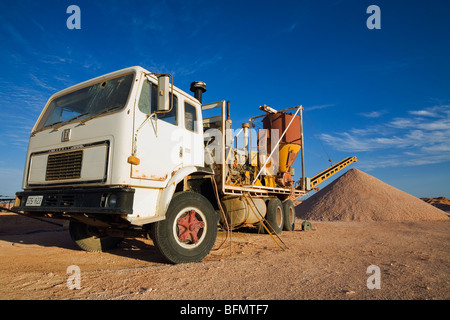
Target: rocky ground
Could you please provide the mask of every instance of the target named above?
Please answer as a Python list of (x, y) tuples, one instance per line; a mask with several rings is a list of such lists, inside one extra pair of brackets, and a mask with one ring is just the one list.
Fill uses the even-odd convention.
[[(360, 299), (364, 300), (381, 299), (450, 299), (450, 221), (392, 222), (373, 222), (311, 221), (314, 230), (302, 232), (300, 220), (293, 232), (283, 232), (279, 237), (288, 249), (281, 249), (269, 235), (257, 234), (251, 230), (235, 231), (223, 244), (226, 234), (221, 232), (216, 244), (221, 249), (212, 251), (201, 263), (177, 265), (165, 264), (150, 239), (126, 239), (119, 248), (103, 253), (90, 253), (82, 251), (71, 241), (68, 231), (54, 225), (10, 213), (0, 213), (0, 299), (13, 300), (49, 299), (60, 300), (110, 299), (127, 300), (280, 300), (322, 299), (335, 300)], [(80, 274), (80, 289), (69, 289), (67, 281), (73, 274), (67, 273), (68, 266), (78, 266)], [(371, 265), (379, 267), (380, 277), (375, 279), (376, 273)], [(370, 289), (377, 281), (381, 289)]]
[[(447, 212), (436, 208), (449, 199), (443, 197), (421, 200), (392, 187), (359, 170), (351, 170), (296, 207), (297, 221), (295, 231), (283, 232), (277, 242), (268, 235), (256, 233), (254, 229), (244, 229), (230, 233), (220, 231), (214, 250), (200, 263), (174, 265), (166, 264), (150, 239), (125, 239), (117, 249), (101, 253), (90, 253), (80, 250), (72, 241), (68, 231), (61, 226), (6, 212), (0, 213), (0, 300), (131, 300), (212, 301), (229, 300), (242, 302), (249, 301), (342, 300), (450, 300), (450, 220)], [(312, 223), (313, 230), (302, 230), (302, 222), (306, 219)]]

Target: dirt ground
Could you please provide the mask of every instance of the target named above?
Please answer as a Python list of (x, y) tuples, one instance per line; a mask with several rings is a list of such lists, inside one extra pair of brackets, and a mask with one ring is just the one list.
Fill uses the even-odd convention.
[[(284, 232), (279, 236), (288, 249), (281, 249), (269, 235), (256, 234), (253, 230), (234, 231), (224, 244), (225, 232), (219, 232), (216, 248), (222, 243), (220, 250), (213, 250), (202, 263), (175, 265), (165, 264), (150, 239), (125, 239), (118, 249), (103, 253), (90, 253), (80, 250), (71, 240), (68, 231), (60, 227), (10, 213), (0, 213), (0, 299), (7, 300), (139, 300), (318, 300), (371, 300), (450, 299), (450, 221), (396, 222), (311, 222), (315, 230), (303, 231), (299, 220), (293, 232)], [(73, 274), (67, 272), (68, 266), (78, 266), (80, 273), (80, 289), (68, 289), (67, 279)], [(380, 277), (375, 280), (376, 272), (368, 268), (372, 265), (379, 267)], [(368, 289), (368, 279), (371, 284), (380, 283), (380, 288)]]

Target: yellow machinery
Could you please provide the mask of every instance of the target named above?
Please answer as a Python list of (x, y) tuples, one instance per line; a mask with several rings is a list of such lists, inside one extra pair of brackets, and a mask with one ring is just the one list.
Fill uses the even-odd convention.
[[(348, 157), (343, 160), (311, 178), (305, 177), (302, 111), (304, 107), (298, 106), (278, 111), (265, 105), (260, 107), (264, 114), (250, 118), (249, 123), (242, 124), (242, 130), (244, 134), (244, 148), (248, 153), (248, 159), (243, 163), (236, 165), (236, 161), (231, 161), (233, 148), (228, 149), (226, 160), (228, 164), (226, 185), (233, 186), (241, 186), (275, 188), (280, 188), (306, 192), (317, 188), (317, 185), (329, 178), (350, 164), (357, 161), (356, 157)], [(254, 127), (253, 120), (262, 117), (263, 130), (257, 132), (257, 151), (249, 150), (250, 140), (249, 128)], [(298, 186), (294, 187), (294, 170), (293, 165), (298, 155), (300, 155), (301, 163), (301, 175)], [(287, 111), (296, 110), (294, 114)], [(234, 156), (239, 157), (238, 152)]]
[(357, 161), (357, 160), (356, 156), (352, 157), (348, 157), (336, 164), (316, 175), (312, 177), (310, 181), (311, 189), (314, 189), (320, 183), (329, 178), (352, 163)]

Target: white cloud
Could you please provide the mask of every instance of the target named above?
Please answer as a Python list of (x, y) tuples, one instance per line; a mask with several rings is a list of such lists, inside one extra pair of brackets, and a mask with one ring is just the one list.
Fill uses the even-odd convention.
[(418, 124), (417, 127), (426, 130), (431, 130), (429, 131), (440, 130), (449, 130), (450, 128), (450, 120), (448, 117), (447, 119), (443, 119), (431, 122), (423, 122)]
[(420, 110), (416, 111), (409, 111), (410, 114), (414, 115), (421, 116), (436, 117), (436, 114), (427, 110)]
[(370, 140), (360, 139), (349, 133), (346, 132), (334, 135), (325, 134), (321, 134), (319, 138), (330, 145), (334, 146), (337, 150), (344, 151), (353, 151), (357, 152), (374, 150), (375, 146)]
[(410, 114), (418, 116), (433, 117), (439, 117), (441, 113), (449, 113), (450, 111), (447, 105), (439, 105), (431, 107), (420, 110), (413, 110), (409, 111)]
[[(439, 163), (450, 161), (450, 105), (443, 105), (425, 109), (407, 112), (410, 116), (396, 118), (386, 123), (366, 128), (353, 128), (346, 132), (330, 134), (321, 134), (320, 139), (340, 151), (351, 152), (362, 152), (367, 153), (366, 158), (358, 165), (365, 170), (383, 167), (414, 166), (418, 165)], [(383, 151), (382, 157), (378, 154)]]
[(417, 154), (405, 153), (398, 155), (386, 154), (385, 156), (369, 157), (358, 157), (358, 168), (368, 171), (379, 168), (396, 167), (416, 166), (421, 165), (436, 164), (446, 162), (450, 160), (448, 154), (436, 154), (431, 156), (424, 154)]
[(380, 117), (386, 113), (386, 111), (371, 111), (373, 112), (361, 113), (359, 114), (362, 116), (368, 118), (378, 118)]
[(446, 152), (450, 152), (450, 143), (449, 145), (447, 141), (446, 143), (436, 144), (432, 146), (426, 147), (423, 148), (424, 151), (432, 153), (438, 153), (442, 152), (442, 153)]
[(324, 109), (327, 108), (336, 106), (333, 104), (324, 104), (322, 105), (317, 105), (309, 107), (305, 107), (305, 110), (308, 111)]
[(387, 125), (390, 126), (397, 128), (405, 128), (412, 127), (416, 124), (415, 123), (413, 119), (403, 118), (396, 118)]
[(53, 87), (47, 84), (42, 80), (32, 74), (30, 74), (30, 77), (36, 85), (43, 89), (47, 90), (48, 91), (56, 92), (58, 90)]

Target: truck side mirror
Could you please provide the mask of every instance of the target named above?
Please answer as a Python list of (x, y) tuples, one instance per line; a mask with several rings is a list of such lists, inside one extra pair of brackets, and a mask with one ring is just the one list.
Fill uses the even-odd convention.
[(157, 111), (162, 112), (166, 112), (170, 110), (170, 91), (169, 86), (170, 82), (169, 75), (162, 75), (158, 77), (158, 90), (157, 107)]

